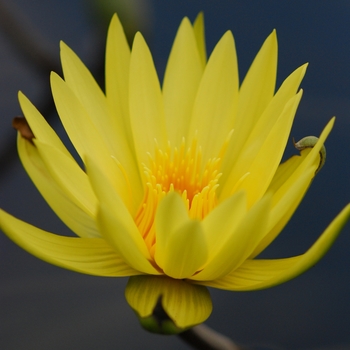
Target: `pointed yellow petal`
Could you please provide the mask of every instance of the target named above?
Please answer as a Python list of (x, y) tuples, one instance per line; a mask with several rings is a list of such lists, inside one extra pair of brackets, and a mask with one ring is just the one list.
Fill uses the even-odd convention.
[(253, 258), (266, 248), (277, 236), (290, 219), (306, 192), (313, 178), (321, 160), (320, 150), (334, 123), (334, 118), (328, 124), (322, 133), (318, 142), (313, 149), (306, 149), (301, 152), (301, 156), (293, 156), (287, 161), (280, 165), (267, 191), (273, 194), (273, 206), (267, 234), (262, 240), (249, 258)]
[(137, 157), (140, 164), (148, 164), (147, 152), (153, 153), (156, 140), (161, 149), (165, 149), (167, 139), (162, 96), (159, 82), (151, 54), (147, 45), (141, 34), (136, 33), (131, 54), (129, 87), (130, 88), (129, 101), (131, 123)]
[(247, 211), (246, 200), (246, 195), (244, 191), (240, 191), (220, 204), (203, 219), (203, 226), (209, 253), (209, 261), (217, 255), (218, 255), (228, 238), (236, 229), (242, 220)]
[(160, 298), (163, 309), (178, 328), (187, 328), (203, 322), (208, 318), (212, 310), (212, 302), (208, 290), (201, 286), (193, 285), (182, 280), (177, 280), (162, 276), (136, 276), (129, 279), (125, 292), (125, 296), (127, 301), (133, 310), (137, 313), (140, 318), (144, 319), (152, 316), (154, 310)]
[[(119, 141), (118, 137), (123, 137), (121, 133), (113, 122), (110, 121), (114, 119), (110, 114), (105, 96), (91, 74), (78, 57), (65, 43), (61, 42), (61, 59), (65, 82), (69, 87), (85, 110), (86, 119), (96, 128), (96, 132), (100, 134), (103, 139), (106, 143), (109, 149), (117, 149), (119, 145), (115, 145), (117, 139)], [(111, 128), (115, 126), (115, 130)]]
[(279, 190), (283, 192), (283, 197), (278, 191), (273, 194), (273, 203), (278, 197), (280, 199), (275, 203), (274, 203), (271, 211), (269, 224), (266, 236), (262, 240), (249, 258), (253, 258), (261, 252), (277, 237), (289, 220), (298, 206), (305, 194), (315, 174), (315, 169), (311, 168), (304, 173), (299, 178), (295, 178), (295, 182), (290, 184), (290, 187), (284, 187)]
[(167, 245), (165, 251), (165, 257), (163, 266), (161, 266), (165, 274), (173, 278), (180, 279), (189, 278), (203, 266), (207, 259), (207, 247), (204, 238), (203, 230), (199, 221), (193, 220), (189, 221), (174, 232), (169, 232), (169, 237), (167, 241)]
[(164, 199), (160, 203), (157, 209), (155, 219), (156, 235), (156, 239), (155, 260), (159, 266), (163, 266), (166, 258), (166, 254), (165, 251), (168, 243), (169, 231), (173, 232), (177, 230), (182, 226), (188, 221), (188, 211), (178, 194), (173, 192), (166, 195)]
[[(271, 196), (266, 196), (261, 200), (246, 214), (237, 227), (230, 231), (226, 231), (226, 236), (223, 241), (220, 248), (217, 253), (208, 263), (203, 270), (193, 277), (193, 280), (214, 280), (223, 276), (235, 269), (245, 261), (249, 256), (266, 232), (267, 225), (269, 217), (270, 204), (271, 200)], [(219, 222), (217, 222), (217, 231), (221, 230), (223, 225)], [(226, 220), (232, 221), (232, 218), (228, 217)]]
[(196, 18), (194, 22), (193, 27), (197, 45), (201, 60), (203, 68), (205, 67), (207, 58), (206, 51), (205, 35), (204, 20), (204, 16), (203, 12), (200, 12)]
[(66, 83), (56, 74), (52, 72), (51, 77), (51, 83), (54, 100), (62, 122), (72, 142), (83, 161), (86, 153), (93, 158), (98, 165), (105, 173), (130, 209), (135, 209), (136, 205), (135, 202), (137, 198), (131, 198), (135, 201), (131, 203), (130, 192), (130, 187), (124, 171), (120, 168), (112, 157), (110, 152), (106, 146), (105, 141), (91, 121), (82, 105)]
[(131, 126), (129, 110), (129, 79), (130, 57), (130, 49), (121, 24), (116, 14), (114, 13), (108, 32), (106, 51), (106, 96), (111, 115), (109, 122), (111, 136), (114, 140), (115, 149), (113, 151), (115, 156), (123, 166), (132, 186), (132, 197), (135, 198), (135, 203), (139, 203), (141, 199), (140, 195), (143, 189), (138, 166), (136, 162), (136, 156)]
[(191, 118), (194, 101), (203, 70), (192, 26), (187, 18), (184, 18), (179, 28), (170, 54), (164, 78), (163, 90), (164, 108), (169, 140), (172, 146), (179, 146), (183, 137), (187, 136), (189, 125)]
[(139, 231), (130, 213), (113, 187), (106, 176), (98, 167), (91, 158), (87, 158), (86, 163), (88, 176), (94, 191), (99, 201), (99, 210), (97, 216), (97, 222), (99, 226), (101, 234), (116, 250), (123, 258), (128, 265), (141, 272), (152, 274), (156, 274), (160, 273), (150, 264), (150, 255)]
[(58, 149), (66, 155), (72, 158), (70, 154), (57, 135), (54, 131), (49, 125), (44, 118), (36, 108), (22, 92), (18, 92), (18, 97), (20, 104), (21, 108), (28, 123), (35, 136), (35, 138)]
[(23, 165), (28, 174), (41, 194), (59, 218), (75, 233), (81, 237), (100, 237), (100, 235), (93, 217), (88, 214), (87, 211), (76, 205), (72, 200), (71, 195), (67, 195), (66, 190), (62, 188), (60, 184), (56, 182), (47, 168), (40, 155), (37, 148), (20, 136), (19, 135), (17, 145), (20, 158)]
[(202, 283), (206, 285), (222, 289), (241, 291), (255, 290), (267, 288), (286, 282), (291, 279), (296, 277), (313, 266), (322, 258), (332, 245), (344, 226), (350, 218), (350, 204), (344, 208), (332, 222), (320, 237), (308, 251), (302, 255), (293, 258), (270, 260), (248, 260), (237, 269), (219, 280)]
[(53, 147), (34, 139), (34, 143), (45, 165), (50, 172), (50, 174), (54, 180), (60, 187), (67, 197), (71, 199), (73, 203), (83, 210), (94, 219), (97, 207), (97, 199), (92, 189), (86, 174), (72, 158), (67, 156), (59, 150)]
[(274, 30), (269, 37), (265, 41), (253, 62), (240, 88), (237, 115), (235, 125), (237, 144), (240, 149), (249, 134), (252, 128), (267, 106), (271, 99), (274, 93), (276, 79), (277, 65), (277, 40), (276, 33)]
[(78, 272), (83, 273), (100, 276), (127, 276), (139, 274), (139, 272), (129, 267), (121, 258), (104, 240), (97, 238), (76, 238), (56, 235), (39, 229), (12, 216), (0, 209), (0, 228), (6, 234), (17, 244), (30, 253), (43, 260), (54, 265)]
[(119, 129), (121, 133), (127, 136), (129, 147), (133, 148), (134, 146), (131, 129), (129, 111), (129, 77), (130, 55), (130, 49), (121, 24), (117, 15), (118, 14), (114, 14), (111, 21), (108, 32), (106, 48), (106, 72), (105, 76), (106, 80), (106, 93), (107, 103), (114, 117), (110, 119), (111, 125), (114, 125)]
[(236, 183), (244, 174), (249, 173), (249, 175), (237, 186), (237, 190), (244, 189), (248, 192), (248, 205), (249, 207), (263, 196), (271, 181), (277, 169), (282, 157), (289, 135), (295, 113), (301, 98), (301, 91), (287, 103), (280, 117), (270, 131), (267, 138), (261, 145), (257, 153), (248, 154), (248, 151), (245, 155), (246, 160), (236, 163), (241, 165), (240, 169), (233, 168), (232, 177), (233, 177), (235, 169), (239, 174), (236, 179)]
[[(155, 257), (157, 263), (163, 270), (165, 274), (173, 278), (182, 279), (190, 277), (203, 266), (207, 258), (207, 248), (202, 227), (199, 221), (190, 219), (182, 199), (177, 193), (173, 192), (168, 195), (160, 202), (156, 217), (156, 227), (157, 241)], [(158, 240), (160, 241), (159, 247)], [(166, 225), (165, 220), (168, 224)]]
[(210, 57), (202, 78), (198, 91), (194, 106), (189, 133), (189, 140), (193, 139), (197, 134), (199, 144), (201, 145), (203, 152), (203, 159), (206, 160), (218, 154), (224, 141), (233, 127), (235, 111), (238, 97), (238, 73), (235, 46), (232, 33), (228, 31), (219, 41)]
[[(303, 65), (293, 72), (283, 83), (261, 116), (253, 127), (248, 137), (244, 140), (244, 144), (242, 147), (238, 147), (236, 133), (231, 139), (223, 160), (222, 171), (222, 176), (220, 179), (220, 186), (218, 189), (220, 195), (224, 198), (230, 195), (236, 182), (242, 175), (242, 164), (247, 164), (247, 159), (253, 159), (270, 133), (275, 124), (276, 124), (287, 104), (295, 95), (302, 79), (304, 77), (307, 65)], [(240, 175), (236, 174), (237, 170)]]

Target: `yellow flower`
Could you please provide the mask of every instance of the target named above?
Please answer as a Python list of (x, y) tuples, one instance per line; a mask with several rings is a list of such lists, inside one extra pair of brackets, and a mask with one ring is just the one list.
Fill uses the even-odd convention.
[[(18, 94), (21, 107), (33, 133), (33, 138), (18, 136), (18, 149), (22, 163), (41, 194), (59, 217), (78, 237), (64, 237), (44, 231), (0, 211), (0, 228), (14, 241), (29, 252), (50, 263), (79, 272), (101, 276), (131, 276), (126, 291), (126, 299), (148, 329), (167, 332), (165, 323), (169, 321), (178, 330), (203, 322), (210, 314), (212, 307), (207, 286), (235, 291), (255, 290), (274, 286), (295, 277), (315, 264), (326, 252), (350, 216), (350, 206), (346, 207), (334, 220), (318, 240), (305, 254), (285, 259), (265, 260), (256, 258), (275, 238), (290, 219), (310, 184), (320, 163), (320, 151), (334, 121), (329, 122), (316, 144), (280, 165), (295, 113), (302, 94), (298, 88), (306, 69), (306, 64), (295, 70), (275, 93), (277, 57), (277, 41), (275, 31), (265, 41), (240, 87), (234, 41), (230, 31), (225, 33), (206, 62), (203, 19), (200, 14), (193, 26), (186, 17), (180, 25), (169, 59), (161, 89), (151, 54), (141, 34), (137, 32), (130, 52), (118, 17), (114, 16), (109, 29), (106, 56), (106, 95), (102, 92), (87, 69), (73, 52), (62, 42), (61, 52), (64, 80), (55, 73), (51, 75), (52, 94), (61, 120), (86, 169), (82, 170), (41, 115), (23, 94)], [(166, 317), (157, 325), (152, 317), (159, 305)]]

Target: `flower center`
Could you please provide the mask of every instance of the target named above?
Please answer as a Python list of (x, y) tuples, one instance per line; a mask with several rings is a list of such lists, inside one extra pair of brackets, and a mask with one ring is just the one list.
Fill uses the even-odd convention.
[(202, 219), (216, 206), (217, 202), (216, 190), (218, 187), (218, 181), (221, 175), (219, 171), (222, 157), (227, 145), (228, 139), (225, 143), (217, 158), (209, 159), (203, 166), (201, 149), (197, 142), (196, 137), (190, 146), (186, 148), (186, 143), (184, 138), (179, 148), (172, 149), (169, 142), (166, 150), (160, 149), (156, 143), (154, 157), (149, 154), (149, 166), (144, 165), (144, 170), (146, 182), (145, 191), (143, 200), (135, 217), (135, 222), (147, 245), (152, 256), (156, 239), (155, 228), (155, 216), (158, 204), (167, 193), (174, 191), (178, 192), (181, 196), (187, 208), (191, 218)]

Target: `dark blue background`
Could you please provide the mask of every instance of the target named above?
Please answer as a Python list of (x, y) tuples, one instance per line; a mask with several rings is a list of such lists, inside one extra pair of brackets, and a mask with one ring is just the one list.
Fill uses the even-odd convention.
[[(142, 5), (141, 16), (146, 37), (153, 52), (157, 68), (162, 77), (171, 44), (181, 19), (187, 15), (192, 21), (200, 10), (204, 10), (208, 53), (227, 29), (232, 30), (236, 40), (241, 80), (264, 40), (273, 29), (277, 29), (279, 44), (278, 86), (291, 71), (307, 61), (310, 65), (302, 86), (305, 91), (291, 134), (297, 139), (310, 134), (318, 135), (332, 115), (337, 115), (335, 127), (327, 142), (328, 159), (290, 223), (264, 255), (271, 257), (283, 257), (303, 253), (315, 240), (333, 218), (350, 199), (350, 139), (350, 5), (349, 1), (287, 0), (243, 1), (184, 1), (141, 1)], [(135, 316), (124, 300), (123, 290), (127, 280), (91, 277), (60, 269), (42, 262), (23, 251), (1, 234), (0, 239), (0, 348), (5, 350), (72, 349), (78, 350), (113, 349), (188, 349), (178, 338), (150, 334), (141, 329)], [(215, 310), (207, 323), (242, 344), (265, 345), (275, 349), (350, 349), (350, 253), (350, 231), (348, 225), (326, 257), (314, 268), (293, 281), (265, 291), (242, 293), (211, 290)], [(93, 67), (96, 60), (104, 54), (99, 37), (105, 38), (105, 32), (97, 27), (90, 8), (84, 0), (6, 0), (15, 8), (14, 13), (27, 19), (52, 47), (55, 57), (59, 57), (58, 43), (61, 39), (68, 43), (89, 66)], [(17, 91), (21, 90), (39, 106), (49, 90), (48, 76), (42, 77), (13, 46), (6, 35), (0, 33), (0, 149), (5, 148), (10, 137), (15, 144), (15, 133), (11, 128), (11, 118), (21, 113), (17, 101)], [(0, 207), (23, 219), (48, 230), (64, 233), (68, 231), (46, 205), (16, 159), (13, 164), (0, 169)], [(289, 157), (294, 151), (291, 142), (286, 152)], [(136, 1), (130, 1), (134, 10), (141, 10)], [(51, 123), (59, 129), (56, 116)]]

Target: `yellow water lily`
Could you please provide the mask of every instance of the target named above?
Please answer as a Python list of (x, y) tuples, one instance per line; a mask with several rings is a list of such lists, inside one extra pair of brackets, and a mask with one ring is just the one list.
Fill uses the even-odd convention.
[(202, 322), (210, 315), (213, 306), (206, 286), (235, 291), (257, 290), (277, 285), (293, 278), (314, 265), (326, 252), (350, 216), (350, 206), (346, 207), (333, 221), (317, 241), (305, 254), (283, 259), (268, 260), (256, 258), (276, 237), (289, 220), (310, 185), (319, 166), (323, 144), (333, 125), (334, 119), (330, 121), (315, 144), (280, 164), (298, 105), (302, 95), (299, 85), (306, 71), (306, 64), (295, 70), (275, 92), (277, 57), (277, 40), (275, 30), (265, 41), (241, 85), (239, 81), (234, 39), (230, 31), (224, 34), (206, 61), (203, 16), (199, 15), (193, 25), (186, 17), (180, 25), (169, 57), (162, 88), (159, 82), (150, 51), (141, 34), (137, 33), (130, 51), (118, 18), (114, 15), (109, 29), (106, 53), (106, 92), (102, 92), (88, 70), (68, 46), (61, 43), (61, 57), (64, 79), (55, 73), (51, 75), (52, 92), (59, 116), (68, 135), (84, 164), (81, 168), (39, 112), (23, 94), (19, 93), (20, 104), (33, 135), (29, 137), (20, 132), (18, 138), (18, 150), (23, 165), (39, 191), (58, 216), (78, 237), (68, 237), (49, 233), (22, 221), (1, 210), (0, 227), (10, 238), (27, 251), (48, 262), (78, 272), (101, 276), (131, 276), (126, 289), (126, 299), (146, 326), (155, 329), (152, 316), (159, 305), (176, 328), (181, 330)]

